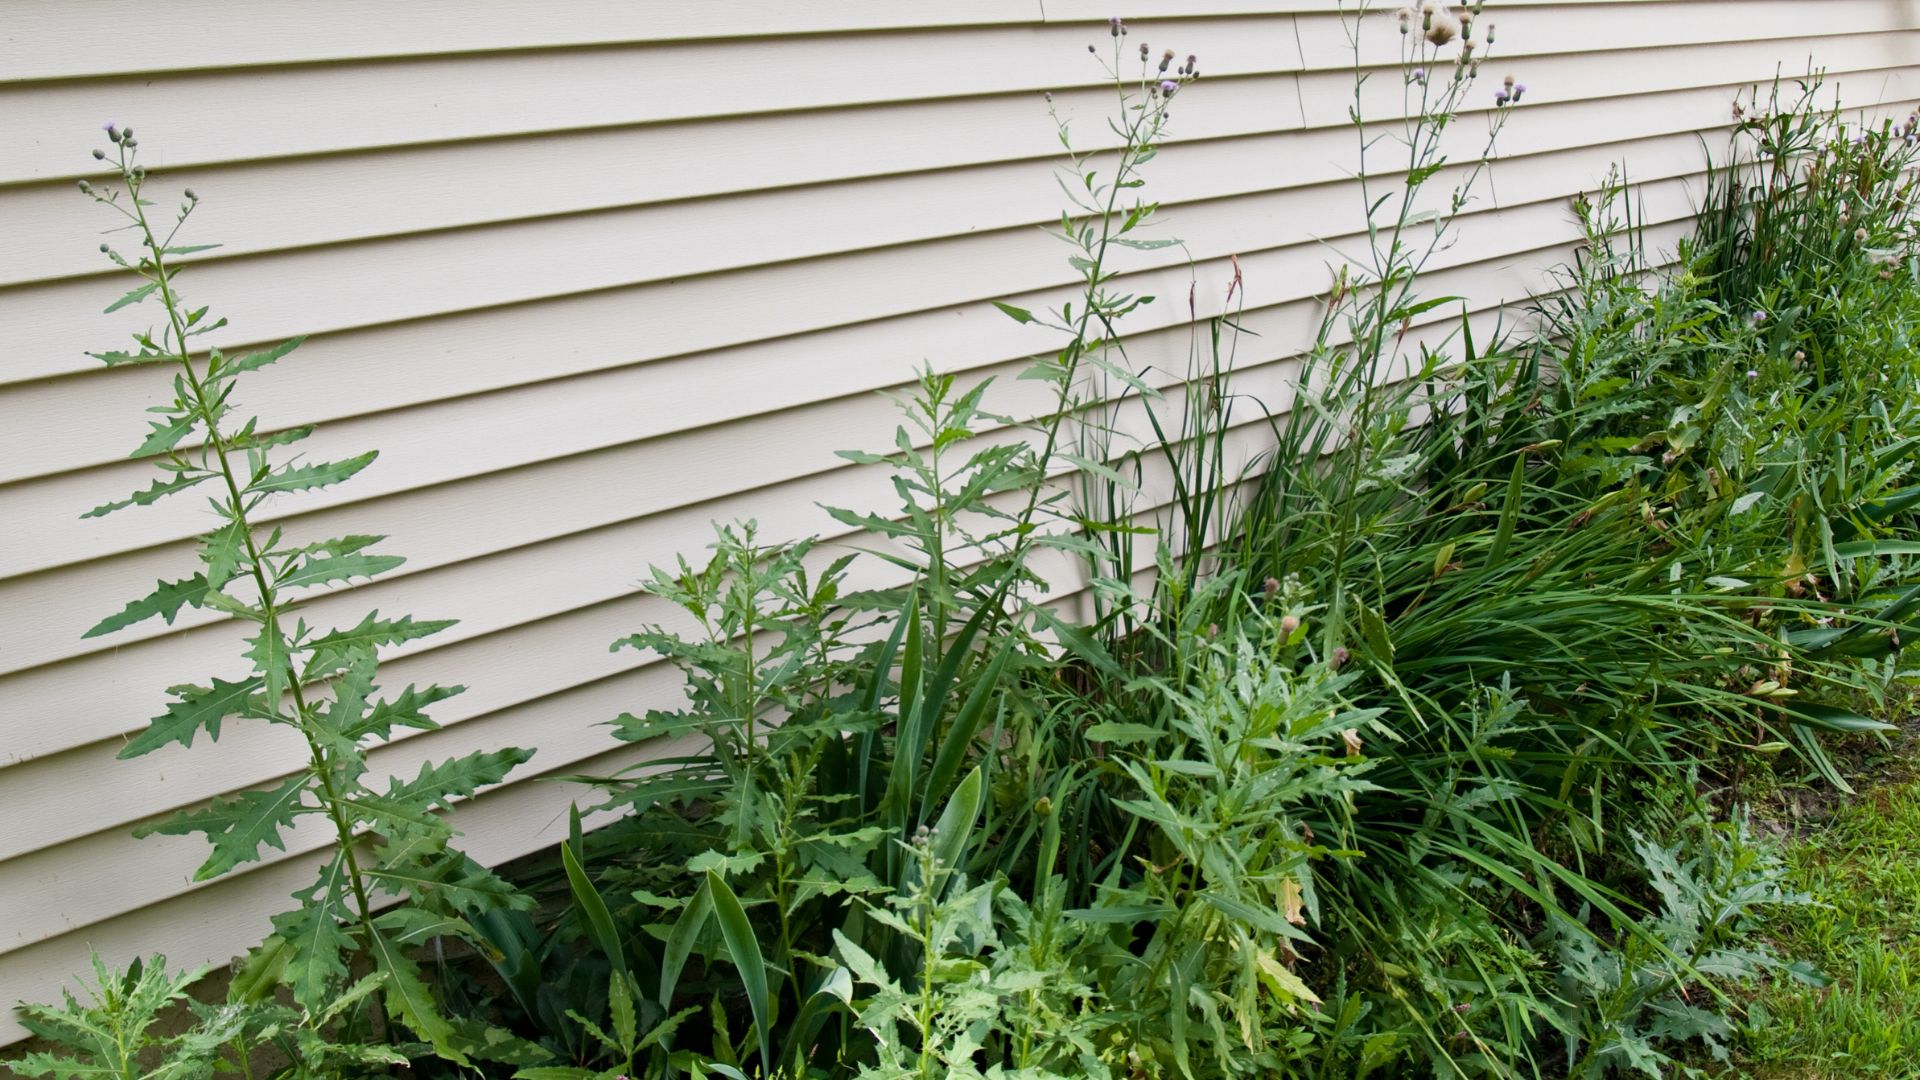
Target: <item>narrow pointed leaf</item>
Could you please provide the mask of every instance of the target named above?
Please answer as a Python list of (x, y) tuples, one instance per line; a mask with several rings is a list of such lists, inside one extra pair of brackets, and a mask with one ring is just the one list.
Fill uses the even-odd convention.
[(253, 371), (273, 363), (298, 347), (304, 342), (306, 336), (297, 336), (271, 348), (224, 361), (220, 369), (223, 375), (230, 375)]
[(278, 581), (279, 587), (288, 588), (316, 585), (349, 580), (356, 577), (370, 578), (399, 566), (405, 562), (403, 557), (360, 554), (307, 558)]
[(83, 634), (83, 638), (90, 638), (107, 634), (157, 615), (170, 625), (183, 606), (200, 607), (204, 601), (209, 588), (209, 581), (205, 575), (196, 575), (192, 578), (170, 582), (157, 581), (155, 591), (144, 598), (130, 603), (117, 614), (107, 617)]
[(242, 710), (250, 697), (261, 689), (262, 683), (258, 677), (235, 682), (214, 679), (211, 688), (188, 687), (174, 688), (180, 699), (168, 705), (166, 712), (150, 721), (148, 728), (128, 742), (118, 755), (122, 759), (140, 756), (173, 742), (189, 748), (196, 734), (204, 728), (210, 739), (218, 739), (221, 720)]
[(103, 310), (103, 314), (108, 314), (130, 305), (140, 302), (155, 291), (158, 287), (157, 282), (148, 282), (129, 291)]
[(83, 519), (99, 517), (136, 505), (149, 505), (165, 496), (191, 488), (213, 477), (213, 472), (191, 472), (177, 475), (170, 479), (156, 480), (149, 488), (135, 493), (124, 499), (102, 504), (81, 515)]
[(771, 1077), (772, 1048), (770, 998), (765, 964), (753, 928), (736, 896), (722, 878), (710, 871), (707, 875), (707, 886), (722, 935), (748, 997), (753, 1015), (764, 1072)]
[(302, 799), (309, 776), (303, 771), (271, 789), (245, 791), (233, 797), (218, 799), (202, 810), (178, 812), (164, 821), (143, 824), (135, 829), (135, 836), (204, 834), (212, 845), (212, 851), (193, 877), (198, 882), (219, 876), (241, 863), (257, 860), (262, 845), (286, 851), (282, 831), (291, 827), (302, 806)]
[(254, 494), (281, 493), (321, 488), (342, 482), (370, 465), (378, 456), (378, 451), (369, 451), (350, 459), (309, 465), (289, 465), (273, 472), (249, 485), (246, 490)]

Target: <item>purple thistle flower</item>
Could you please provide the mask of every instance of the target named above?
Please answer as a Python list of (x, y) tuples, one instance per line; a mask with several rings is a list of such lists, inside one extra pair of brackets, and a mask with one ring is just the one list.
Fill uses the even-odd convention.
[(1110, 35), (1116, 37), (1120, 35), (1123, 26), (1122, 19), (1118, 16), (1112, 16), (1109, 20)]
[(1160, 89), (1163, 94), (1170, 97), (1178, 90), (1179, 84), (1173, 80), (1163, 80), (1160, 85)]
[(1755, 310), (1750, 315), (1751, 321), (1757, 326), (1763, 324), (1767, 318), (1767, 312), (1760, 310)]
[(1759, 372), (1755, 369), (1748, 369), (1746, 373), (1748, 379), (1753, 380), (1759, 378)]
[(1496, 92), (1495, 99), (1496, 106), (1504, 106), (1508, 104), (1509, 100), (1509, 94), (1503, 89)]
[(1427, 77), (1427, 70), (1423, 67), (1413, 69), (1411, 74), (1412, 80), (1415, 82), (1424, 84)]

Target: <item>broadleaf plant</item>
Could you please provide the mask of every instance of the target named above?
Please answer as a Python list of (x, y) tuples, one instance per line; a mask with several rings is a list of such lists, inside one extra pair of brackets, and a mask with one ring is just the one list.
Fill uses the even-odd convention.
[(311, 427), (265, 431), (257, 418), (237, 419), (232, 402), (239, 376), (275, 363), (300, 345), (300, 337), (239, 357), (197, 348), (196, 339), (225, 323), (181, 299), (177, 257), (212, 245), (176, 246), (175, 238), (200, 203), (189, 189), (169, 223), (159, 222), (132, 130), (107, 127), (112, 150), (94, 154), (118, 166), (119, 187), (80, 189), (126, 219), (138, 253), (101, 249), (117, 265), (143, 280), (106, 310), (154, 302), (164, 310), (159, 329), (134, 334), (137, 351), (92, 354), (110, 366), (143, 365), (170, 369), (174, 394), (132, 456), (152, 459), (162, 475), (150, 487), (87, 513), (96, 517), (193, 489), (214, 492), (208, 501), (220, 524), (199, 540), (200, 572), (168, 582), (92, 627), (86, 637), (107, 634), (157, 616), (170, 624), (186, 608), (210, 610), (250, 623), (248, 676), (175, 686), (171, 703), (120, 752), (123, 759), (219, 737), (227, 721), (268, 723), (300, 737), (308, 753), (301, 769), (268, 787), (241, 792), (139, 827), (137, 834), (203, 834), (212, 849), (194, 877), (208, 880), (288, 846), (288, 832), (304, 818), (325, 819), (333, 847), (313, 884), (297, 892), (298, 906), (274, 918), (275, 934), (259, 951), (309, 1016), (333, 1015), (356, 963), (375, 972), (386, 1012), (448, 1060), (466, 1062), (455, 1022), (446, 1016), (409, 951), (441, 936), (472, 938), (471, 915), (531, 903), (503, 880), (449, 845), (455, 833), (440, 814), (450, 803), (502, 780), (532, 752), (515, 748), (484, 750), (422, 768), (412, 779), (380, 779), (367, 760), (370, 748), (392, 739), (395, 728), (434, 729), (424, 707), (461, 691), (457, 686), (407, 687), (395, 696), (380, 697), (377, 649), (432, 635), (452, 623), (370, 615), (349, 628), (316, 627), (297, 615), (305, 590), (372, 578), (400, 566), (402, 558), (370, 551), (383, 537), (362, 534), (304, 542), (260, 520), (273, 496), (330, 487), (349, 479), (377, 459), (375, 450), (338, 461), (312, 461), (280, 452), (310, 436)]

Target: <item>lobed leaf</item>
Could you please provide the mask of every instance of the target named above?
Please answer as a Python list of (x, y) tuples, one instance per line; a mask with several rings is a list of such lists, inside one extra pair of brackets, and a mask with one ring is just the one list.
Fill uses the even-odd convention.
[(157, 615), (170, 625), (183, 606), (201, 607), (211, 586), (206, 575), (196, 575), (192, 578), (171, 582), (157, 581), (155, 591), (140, 600), (131, 602), (117, 614), (107, 617), (83, 634), (82, 638), (90, 638), (110, 633)]
[(257, 860), (262, 845), (286, 851), (282, 830), (292, 826), (294, 817), (303, 809), (302, 797), (310, 777), (304, 770), (271, 789), (246, 791), (232, 797), (217, 800), (202, 810), (178, 812), (163, 821), (143, 824), (135, 829), (134, 836), (205, 834), (214, 849), (194, 875), (195, 881), (205, 881), (225, 873), (241, 863)]
[(252, 696), (262, 689), (262, 680), (256, 677), (236, 682), (214, 679), (211, 688), (177, 687), (172, 690), (180, 699), (168, 705), (165, 713), (150, 720), (147, 728), (128, 742), (118, 755), (121, 760), (141, 756), (174, 741), (190, 749), (194, 736), (204, 728), (209, 738), (217, 740), (222, 720), (243, 710)]

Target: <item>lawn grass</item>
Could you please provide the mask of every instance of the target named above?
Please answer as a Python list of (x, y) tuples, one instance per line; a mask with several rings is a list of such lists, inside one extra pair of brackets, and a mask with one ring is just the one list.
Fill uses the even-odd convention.
[(1920, 1077), (1920, 769), (1913, 764), (1920, 747), (1920, 734), (1910, 730), (1870, 764), (1867, 778), (1855, 783), (1860, 793), (1834, 805), (1828, 814), (1800, 824), (1787, 852), (1798, 886), (1811, 894), (1817, 903), (1788, 910), (1769, 928), (1783, 954), (1810, 962), (1832, 981), (1819, 988), (1781, 979), (1758, 991), (1749, 1004), (1748, 1034), (1741, 1071), (1757, 1080), (1870, 1077)]

